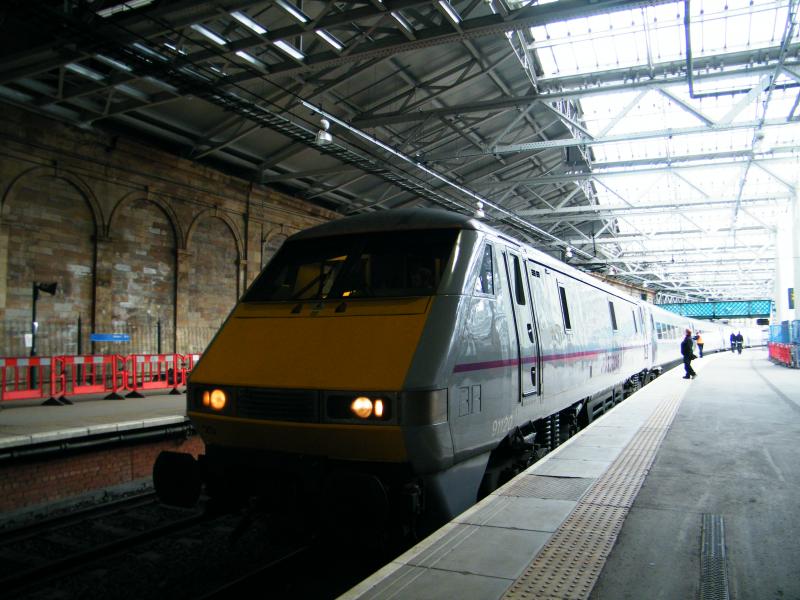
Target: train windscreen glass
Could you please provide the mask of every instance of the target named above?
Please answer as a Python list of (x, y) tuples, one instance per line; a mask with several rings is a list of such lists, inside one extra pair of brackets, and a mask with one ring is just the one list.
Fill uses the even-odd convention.
[(435, 294), (441, 279), (442, 273), (451, 255), (458, 233), (455, 229), (385, 232), (288, 241), (264, 270), (244, 297), (245, 302), (271, 301), (318, 300), (330, 298), (396, 297), (427, 296)]

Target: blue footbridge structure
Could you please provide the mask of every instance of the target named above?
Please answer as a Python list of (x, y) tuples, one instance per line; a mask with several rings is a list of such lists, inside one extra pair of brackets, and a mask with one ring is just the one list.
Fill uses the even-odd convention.
[[(698, 319), (718, 320), (723, 319), (748, 318), (766, 319), (772, 315), (773, 303), (770, 299), (762, 300), (740, 301), (696, 302), (659, 304), (660, 307), (680, 315)], [(800, 368), (800, 320), (786, 321), (770, 325), (768, 346), (770, 359), (774, 362), (794, 368)]]

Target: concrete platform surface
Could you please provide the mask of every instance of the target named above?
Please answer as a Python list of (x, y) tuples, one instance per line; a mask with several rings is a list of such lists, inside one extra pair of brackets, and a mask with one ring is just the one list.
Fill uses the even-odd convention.
[(693, 382), (662, 444), (655, 461), (635, 501), (591, 597), (598, 600), (698, 598), (700, 591), (701, 522), (703, 514), (722, 516), (730, 598), (800, 599), (800, 439), (800, 372), (769, 363), (765, 351), (750, 350), (740, 355), (723, 354)]
[(100, 398), (73, 398), (73, 405), (43, 406), (39, 403), (6, 402), (0, 411), (0, 449), (4, 450), (34, 444), (121, 431), (181, 423), (185, 422), (186, 402), (185, 395), (149, 394), (142, 398), (129, 398), (121, 400), (104, 400)]
[(682, 366), (663, 375), (516, 478), (343, 595), (341, 598), (488, 599), (496, 598), (695, 599), (701, 588), (701, 521), (703, 514), (723, 517), (730, 598), (800, 598), (800, 444), (800, 372), (771, 364), (764, 349), (750, 349), (741, 354), (709, 354), (693, 363), (699, 377), (691, 381), (682, 380)]

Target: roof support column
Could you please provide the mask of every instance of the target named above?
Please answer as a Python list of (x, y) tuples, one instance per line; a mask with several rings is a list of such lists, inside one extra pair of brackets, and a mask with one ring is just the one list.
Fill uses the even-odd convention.
[(790, 290), (795, 289), (795, 299), (798, 299), (797, 288), (797, 283), (800, 279), (800, 200), (795, 192), (795, 198), (792, 202), (789, 218), (782, 221), (778, 228), (775, 249), (776, 256), (775, 269), (775, 310), (773, 324), (778, 324), (784, 321), (800, 318), (796, 301), (793, 308), (790, 304)]
[[(793, 252), (791, 253), (793, 258), (793, 275), (792, 286), (794, 294), (794, 319), (800, 321), (800, 290), (797, 289), (800, 287), (800, 186), (795, 189), (795, 195), (793, 203), (793, 214), (791, 231)], [(799, 340), (792, 340), (798, 344)]]

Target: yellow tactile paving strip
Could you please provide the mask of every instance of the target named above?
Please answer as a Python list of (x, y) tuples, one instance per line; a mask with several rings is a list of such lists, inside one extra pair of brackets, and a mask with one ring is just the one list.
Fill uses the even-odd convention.
[(660, 404), (609, 468), (589, 489), (567, 519), (554, 534), (519, 578), (504, 595), (504, 600), (523, 600), (544, 599), (575, 600), (588, 598), (619, 534), (625, 519), (685, 394), (685, 389), (678, 389), (669, 397), (658, 400)]

